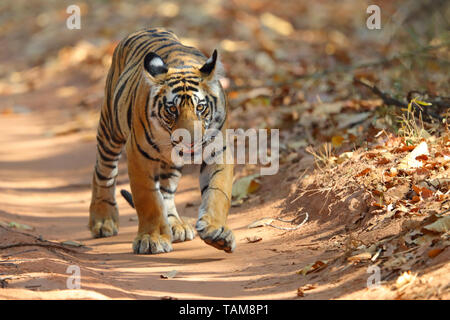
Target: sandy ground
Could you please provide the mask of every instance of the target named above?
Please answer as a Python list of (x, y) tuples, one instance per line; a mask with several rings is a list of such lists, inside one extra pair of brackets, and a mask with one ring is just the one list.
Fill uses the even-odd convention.
[[(2, 245), (17, 243), (42, 243), (35, 237), (56, 242), (70, 240), (83, 243), (85, 247), (66, 250), (34, 246), (17, 247), (0, 250), (0, 299), (42, 298), (47, 299), (97, 299), (116, 298), (139, 299), (182, 298), (205, 299), (284, 299), (395, 298), (387, 288), (374, 291), (366, 288), (368, 276), (366, 266), (335, 263), (324, 270), (303, 276), (295, 273), (306, 265), (319, 260), (335, 259), (343, 254), (343, 250), (333, 248), (332, 243), (338, 237), (345, 237), (351, 219), (341, 214), (332, 219), (313, 209), (323, 205), (322, 195), (305, 199), (311, 207), (309, 222), (299, 230), (288, 232), (267, 227), (248, 229), (249, 224), (263, 217), (275, 217), (286, 211), (285, 200), (299, 174), (284, 165), (278, 175), (263, 178), (262, 189), (241, 206), (232, 208), (229, 217), (229, 225), (235, 232), (238, 246), (232, 255), (205, 245), (197, 236), (193, 241), (174, 244), (174, 252), (157, 255), (136, 255), (131, 252), (131, 244), (137, 229), (136, 213), (119, 195), (120, 219), (120, 235), (111, 238), (93, 239), (87, 229), (90, 182), (95, 154), (95, 144), (91, 134), (81, 132), (58, 136), (48, 135), (49, 129), (66, 121), (64, 113), (57, 108), (49, 107), (39, 111), (33, 110), (25, 114), (11, 114), (0, 118), (0, 221), (21, 223), (33, 227), (33, 231), (19, 230), (0, 227), (0, 241)], [(197, 167), (186, 169), (176, 199), (179, 212), (194, 222), (200, 200), (197, 179)], [(448, 250), (436, 258), (427, 277), (433, 281), (433, 272), (437, 274), (437, 290), (441, 290), (441, 277), (448, 275)], [(69, 275), (66, 269), (71, 265), (78, 265), (81, 271), (81, 290), (68, 290), (66, 283)], [(122, 160), (117, 187), (129, 189), (125, 164)], [(297, 288), (311, 283), (315, 287), (302, 297), (297, 297)], [(162, 279), (160, 275), (173, 270), (178, 271), (174, 278)], [(249, 244), (246, 237), (260, 236), (263, 240)], [(390, 233), (399, 231), (394, 223)]]
[[(8, 280), (8, 289), (0, 289), (0, 297), (22, 298), (31, 297), (89, 297), (134, 298), (141, 299), (168, 296), (179, 298), (255, 298), (283, 299), (295, 297), (295, 291), (301, 282), (295, 272), (302, 262), (311, 262), (319, 254), (317, 246), (308, 238), (286, 243), (287, 233), (270, 228), (247, 229), (247, 225), (262, 217), (272, 217), (279, 214), (283, 198), (289, 191), (288, 185), (281, 182), (283, 175), (269, 178), (259, 196), (243, 206), (232, 209), (229, 218), (229, 225), (234, 230), (237, 241), (237, 250), (232, 254), (226, 254), (205, 244), (197, 237), (192, 241), (175, 244), (173, 252), (156, 256), (131, 254), (131, 246), (137, 227), (136, 214), (119, 195), (118, 200), (120, 208), (120, 234), (114, 238), (92, 239), (87, 228), (88, 208), (90, 197), (89, 182), (95, 155), (95, 145), (93, 141), (86, 141), (81, 133), (58, 137), (45, 137), (45, 132), (60, 121), (59, 111), (51, 111), (24, 114), (0, 118), (2, 152), (0, 156), (0, 186), (1, 220), (26, 224), (35, 228), (31, 233), (47, 240), (57, 241), (74, 240), (82, 243), (87, 247), (76, 254), (40, 248), (36, 251), (26, 252), (30, 247), (3, 250), (1, 254), (20, 253), (7, 260), (18, 265), (12, 269), (0, 265), (3, 274), (13, 274), (12, 279)], [(182, 180), (176, 199), (179, 210), (185, 216), (195, 218), (200, 199), (196, 173), (198, 168), (188, 168)], [(67, 267), (73, 264), (81, 267), (81, 291), (76, 296), (66, 292)], [(123, 162), (118, 188), (128, 188), (126, 169)], [(171, 279), (161, 279), (160, 275), (171, 270), (178, 270), (176, 277)], [(248, 243), (245, 237), (260, 236), (263, 240), (257, 243)], [(11, 243), (22, 234), (10, 232), (7, 241)], [(277, 192), (272, 192), (273, 183), (278, 185)], [(338, 295), (329, 291), (329, 297)], [(31, 286), (33, 290), (25, 289)]]
[[(120, 298), (156, 298), (164, 296), (180, 298), (291, 298), (297, 285), (291, 281), (296, 267), (291, 261), (297, 260), (297, 254), (308, 260), (310, 249), (301, 250), (284, 263), (280, 265), (279, 254), (274, 251), (284, 242), (276, 230), (246, 229), (248, 224), (262, 216), (274, 216), (278, 210), (277, 206), (281, 200), (273, 199), (263, 206), (233, 208), (229, 217), (229, 224), (235, 233), (238, 244), (235, 253), (227, 254), (204, 244), (197, 236), (193, 241), (175, 244), (173, 252), (155, 256), (131, 254), (131, 246), (137, 227), (136, 214), (119, 195), (118, 200), (120, 208), (120, 234), (114, 238), (92, 239), (87, 228), (88, 208), (90, 197), (89, 181), (95, 157), (95, 145), (93, 141), (85, 141), (81, 133), (58, 137), (45, 137), (45, 132), (59, 121), (59, 113), (55, 110), (0, 118), (2, 152), (0, 156), (1, 220), (26, 224), (35, 228), (32, 234), (41, 235), (45, 240), (59, 241), (72, 240), (82, 242), (87, 248), (74, 255), (41, 248), (37, 251), (25, 252), (31, 247), (3, 250), (1, 254), (19, 253), (20, 257), (16, 271), (0, 265), (3, 274), (16, 273), (21, 274), (8, 281), (8, 290), (0, 289), (0, 297), (24, 298), (29, 297), (70, 297), (75, 298), (80, 296)], [(177, 206), (184, 216), (195, 218), (200, 199), (196, 173), (198, 168), (191, 168), (182, 180), (177, 197)], [(66, 267), (72, 264), (80, 266), (82, 292), (75, 295), (57, 291), (66, 289)], [(118, 188), (128, 188), (126, 168), (122, 162), (122, 173), (119, 179)], [(178, 270), (177, 276), (172, 279), (161, 279), (160, 275), (171, 270)], [(257, 234), (264, 239), (258, 243), (247, 243), (245, 237)], [(8, 243), (14, 242), (11, 236), (18, 237), (22, 235), (11, 232), (7, 238)], [(27, 286), (38, 286), (36, 291), (20, 289)], [(10, 263), (19, 259), (16, 254)]]
[[(366, 30), (368, 1), (246, 1), (202, 2), (172, 1), (149, 5), (147, 1), (138, 1), (132, 6), (123, 1), (82, 4), (83, 26), (80, 31), (65, 29), (67, 1), (31, 1), (13, 1), (1, 7), (0, 56), (0, 243), (0, 299), (186, 299), (450, 299), (450, 249), (448, 237), (422, 246), (407, 244), (404, 238), (422, 227), (430, 214), (427, 209), (443, 212), (449, 207), (428, 208), (429, 201), (420, 201), (422, 216), (407, 215), (386, 219), (386, 210), (375, 212), (370, 199), (363, 198), (372, 191), (359, 183), (354, 191), (343, 188), (343, 172), (364, 170), (363, 161), (354, 160), (351, 166), (334, 166), (331, 171), (312, 170), (314, 159), (304, 148), (310, 144), (316, 147), (337, 137), (348, 139), (338, 152), (353, 151), (353, 136), (360, 148), (356, 153), (372, 151), (365, 139), (379, 134), (335, 128), (341, 120), (371, 113), (365, 122), (375, 120), (375, 108), (381, 107), (381, 101), (371, 92), (355, 86), (354, 77), (369, 80), (387, 92), (404, 97), (409, 90), (424, 90), (448, 97), (447, 49), (443, 47), (381, 67), (337, 72), (332, 71), (411, 52), (420, 44), (441, 44), (448, 26), (440, 18), (445, 6), (422, 10), (399, 1), (382, 1), (383, 28), (394, 30), (387, 42), (377, 31)], [(206, 53), (218, 48), (228, 73), (230, 108), (230, 128), (279, 128), (285, 133), (281, 143), (298, 145), (285, 148), (279, 174), (261, 178), (261, 188), (240, 206), (231, 208), (228, 225), (235, 231), (237, 247), (232, 255), (205, 245), (197, 236), (193, 241), (173, 244), (174, 252), (158, 255), (134, 255), (130, 246), (137, 230), (137, 215), (117, 192), (120, 211), (119, 236), (93, 240), (87, 227), (91, 177), (95, 159), (95, 131), (107, 72), (115, 45), (122, 36), (149, 24), (165, 26)], [(197, 168), (186, 168), (176, 198), (177, 210), (194, 224), (200, 202)], [(298, 215), (302, 207), (310, 214), (307, 223), (295, 231), (285, 231), (267, 227), (249, 229), (248, 225), (259, 219), (280, 217), (304, 219)], [(68, 267), (75, 265), (81, 269), (81, 289), (67, 289)], [(375, 246), (374, 260), (348, 261), (361, 245)], [(371, 264), (381, 266), (381, 288), (367, 289), (370, 274), (366, 271)], [(121, 161), (117, 189), (129, 189), (126, 165)], [(399, 289), (396, 282), (405, 270), (418, 278)], [(297, 273), (319, 260), (325, 267), (305, 275)], [(409, 11), (412, 16), (398, 29), (396, 14)], [(235, 169), (236, 178), (253, 173), (248, 166)], [(58, 243), (69, 240), (83, 243), (84, 247), (63, 246)], [(380, 173), (392, 162), (379, 165), (363, 159)], [(8, 227), (13, 222), (29, 226), (32, 230)], [(160, 275), (177, 270), (174, 278), (162, 279)], [(400, 198), (410, 205), (412, 199), (399, 190)], [(331, 72), (322, 79), (312, 79), (323, 70)], [(301, 188), (309, 189), (309, 193), (297, 199)], [(246, 238), (261, 237), (260, 242), (250, 243)], [(401, 261), (397, 266), (385, 267), (393, 261)], [(409, 181), (404, 192), (412, 195)], [(327, 189), (317, 184), (337, 186)]]

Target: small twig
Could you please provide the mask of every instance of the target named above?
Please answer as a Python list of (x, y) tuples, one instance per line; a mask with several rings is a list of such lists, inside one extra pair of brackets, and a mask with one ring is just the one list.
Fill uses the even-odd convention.
[(78, 253), (78, 251), (64, 247), (64, 246), (58, 244), (48, 243), (16, 243), (14, 244), (0, 246), (0, 250), (1, 250), (18, 247), (31, 246), (35, 246), (51, 248), (64, 250), (68, 252), (74, 253)]
[[(272, 223), (267, 224), (265, 225), (281, 230), (292, 231), (297, 229), (299, 228), (306, 223), (309, 217), (308, 213), (306, 212), (302, 213), (305, 214), (305, 219), (299, 224), (294, 227), (281, 227), (270, 224)], [(292, 223), (296, 218), (295, 218), (291, 220), (284, 220), (280, 218), (276, 218), (273, 220), (275, 220), (288, 223)]]
[[(393, 105), (398, 107), (407, 108), (408, 104), (393, 98), (387, 94), (383, 92), (376, 86), (356, 78), (354, 78), (354, 83), (362, 85), (368, 88), (375, 94), (381, 98), (386, 105)], [(444, 108), (448, 108), (450, 105), (450, 103), (447, 98), (443, 97), (438, 97), (438, 99), (426, 99), (426, 102), (432, 105), (423, 109), (419, 107), (427, 117), (442, 120), (443, 117), (436, 113), (432, 111), (431, 107), (435, 106), (439, 109)], [(414, 94), (419, 94), (423, 95), (423, 93), (416, 91), (410, 91), (407, 95), (407, 101), (411, 101)]]
[(388, 105), (392, 105), (402, 107), (407, 107), (407, 104), (395, 99), (384, 93), (376, 86), (374, 85), (372, 86), (369, 84), (356, 78), (354, 78), (354, 82), (358, 84), (362, 85), (370, 89), (373, 93), (377, 95), (382, 99), (384, 103)]
[(26, 250), (18, 252), (13, 253), (6, 255), (3, 256), (4, 258), (11, 257), (15, 255), (17, 255), (25, 253), (37, 251), (37, 249), (28, 249), (30, 250)]

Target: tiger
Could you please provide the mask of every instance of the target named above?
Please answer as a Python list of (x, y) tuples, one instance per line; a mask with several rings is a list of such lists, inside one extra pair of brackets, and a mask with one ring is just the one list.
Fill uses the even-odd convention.
[[(209, 128), (224, 133), (227, 127), (228, 101), (220, 80), (223, 75), (223, 68), (216, 49), (208, 58), (196, 48), (184, 45), (173, 32), (162, 28), (147, 28), (131, 34), (120, 41), (114, 50), (111, 66), (107, 75), (96, 138), (96, 159), (92, 181), (92, 193), (89, 211), (89, 229), (94, 238), (117, 236), (119, 228), (119, 212), (115, 194), (118, 165), (123, 149), (125, 149), (131, 194), (122, 191), (129, 202), (133, 204), (138, 216), (138, 230), (131, 247), (135, 254), (154, 254), (172, 252), (172, 243), (193, 240), (196, 232), (206, 244), (229, 253), (234, 251), (236, 244), (234, 233), (226, 224), (231, 203), (233, 164), (222, 161), (208, 163), (203, 160), (200, 166), (200, 179), (201, 201), (195, 228), (179, 215), (175, 203), (175, 193), (182, 174), (183, 165), (178, 165), (172, 161), (171, 152), (174, 147), (181, 145), (193, 152), (199, 146), (204, 146), (209, 140), (203, 137), (191, 143), (172, 139), (172, 132), (181, 128), (193, 133), (195, 121), (200, 122), (202, 134)], [(217, 156), (225, 157), (225, 146)]]

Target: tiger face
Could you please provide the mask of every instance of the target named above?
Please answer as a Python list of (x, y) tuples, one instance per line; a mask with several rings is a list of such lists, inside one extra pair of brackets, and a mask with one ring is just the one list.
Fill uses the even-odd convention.
[[(148, 107), (151, 111), (151, 119), (164, 129), (165, 135), (160, 141), (170, 149), (176, 146), (182, 145), (184, 151), (193, 154), (208, 142), (212, 138), (208, 132), (220, 131), (225, 121), (226, 116), (225, 105), (225, 100), (222, 88), (219, 82), (220, 64), (217, 60), (217, 51), (215, 50), (211, 57), (202, 66), (184, 65), (177, 67), (170, 67), (166, 65), (162, 58), (152, 52), (146, 55), (144, 62), (144, 75), (151, 86), (151, 96)], [(179, 129), (187, 130), (191, 139), (186, 139), (172, 134)]]

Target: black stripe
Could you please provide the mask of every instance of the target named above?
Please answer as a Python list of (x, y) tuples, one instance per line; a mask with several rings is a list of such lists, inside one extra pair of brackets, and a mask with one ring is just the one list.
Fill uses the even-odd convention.
[(177, 84), (183, 81), (184, 82), (182, 78), (178, 78), (180, 79), (171, 80), (173, 81), (167, 82), (167, 85), (171, 87), (172, 87)]
[(131, 100), (127, 111), (127, 118), (128, 128), (131, 128), (132, 116), (132, 103)]
[(152, 147), (158, 152), (160, 152), (160, 150), (158, 146), (155, 142), (153, 142), (149, 135), (143, 122), (141, 118), (139, 118), (141, 124), (143, 128), (145, 134), (145, 138), (146, 138), (148, 144)]
[(130, 37), (123, 43), (122, 47), (128, 47), (130, 44), (132, 47), (132, 44), (141, 38), (147, 36), (145, 33), (139, 33), (135, 35), (131, 37)]
[(183, 47), (175, 48), (164, 54), (163, 59), (167, 59), (168, 55), (174, 52), (181, 52), (189, 54), (206, 59), (206, 57), (201, 53), (195, 49), (188, 49), (191, 47), (181, 46)]
[(162, 46), (161, 46), (153, 50), (157, 53), (158, 53), (158, 51), (162, 50), (162, 49), (177, 45), (178, 44), (180, 43), (174, 42), (170, 43), (163, 44)]
[(135, 143), (137, 147), (139, 152), (146, 158), (152, 161), (160, 162), (159, 161), (161, 160), (156, 158), (151, 157), (148, 153), (143, 150), (139, 144), (135, 141)]
[[(142, 43), (146, 45), (142, 48), (139, 46), (134, 50), (133, 51), (132, 56), (139, 55), (140, 53), (145, 51), (145, 52), (154, 44), (158, 42), (169, 41), (173, 39), (165, 38), (161, 38), (159, 39), (155, 39), (148, 42), (149, 41), (145, 41)], [(153, 49), (152, 51), (154, 51)]]
[(201, 189), (201, 194), (202, 196), (204, 192), (209, 188), (209, 184), (206, 185), (206, 186)]
[(111, 162), (116, 161), (116, 159), (110, 158), (103, 154), (103, 150), (97, 146), (97, 150), (99, 154), (101, 159), (104, 161)]
[(137, 148), (140, 153), (146, 158), (152, 161), (160, 162), (159, 161), (161, 160), (156, 158), (151, 157), (148, 153), (143, 150), (136, 140), (135, 134), (133, 134), (134, 138), (134, 141)]
[(112, 206), (116, 206), (118, 204), (114, 201), (115, 202), (107, 200), (105, 200), (107, 199), (102, 199), (101, 201), (106, 203)]
[(169, 168), (177, 171), (181, 173), (182, 173), (182, 168), (184, 167), (180, 167), (172, 166)]
[(99, 123), (99, 131), (101, 131), (101, 132), (105, 137), (108, 141), (112, 141), (111, 140), (108, 130), (106, 130), (103, 118), (103, 116), (102, 115)]
[(170, 194), (175, 194), (176, 190), (171, 190), (166, 188), (162, 186), (160, 186), (160, 190), (163, 192)]
[(202, 162), (200, 169), (200, 172), (201, 174), (207, 165), (205, 162)]
[(106, 177), (99, 173), (98, 169), (99, 168), (95, 167), (95, 172), (98, 178), (103, 181), (114, 179), (118, 176), (117, 175), (113, 177)]
[[(225, 146), (221, 149), (223, 150), (215, 151), (215, 150), (211, 153), (211, 157), (207, 160), (209, 160), (216, 157), (217, 156), (222, 154), (224, 150), (226, 150), (227, 147)], [(208, 164), (206, 162), (202, 162), (200, 169), (200, 173), (202, 173), (205, 168)]]
[(199, 84), (199, 82), (190, 80), (186, 80), (186, 82), (187, 82), (194, 85), (198, 86)]
[[(174, 79), (168, 82), (167, 83), (168, 86), (173, 87), (179, 83), (181, 82), (186, 83), (188, 83), (197, 86), (199, 85), (199, 82), (197, 81), (190, 80), (185, 77), (179, 77), (181, 78)], [(192, 78), (194, 77), (190, 77), (188, 78)], [(196, 77), (195, 79), (197, 79)]]
[[(150, 94), (148, 94), (146, 99), (145, 106), (145, 116), (147, 124), (147, 128), (149, 129), (150, 135), (152, 138), (153, 136), (153, 135), (151, 130), (150, 121), (148, 113), (149, 105)], [(155, 99), (156, 101), (156, 96)]]
[(164, 174), (160, 174), (160, 178), (163, 180), (169, 179), (172, 178), (179, 177), (179, 175), (172, 173), (162, 173)]
[(120, 154), (122, 152), (115, 153), (117, 152), (114, 152), (108, 148), (106, 146), (97, 134), (97, 142), (100, 147), (101, 145), (102, 150), (107, 154), (115, 158), (117, 158)]
[(100, 165), (107, 167), (111, 169), (115, 169), (118, 167), (115, 165), (111, 165), (104, 163), (103, 163)]
[(214, 176), (215, 175), (220, 172), (223, 171), (224, 168), (219, 168), (221, 169), (218, 169), (211, 174), (209, 178), (210, 182), (211, 180)]
[(116, 131), (119, 130), (123, 139), (123, 133), (121, 132), (118, 114), (118, 102), (122, 94), (124, 89), (128, 82), (129, 81), (123, 81), (117, 92), (117, 93), (114, 98), (114, 109), (115, 117)]
[(168, 35), (172, 35), (166, 32), (162, 31), (160, 33), (152, 35), (152, 37), (156, 38), (160, 38), (164, 37)]
[(180, 86), (172, 90), (172, 93), (176, 93), (180, 91), (191, 91), (198, 92), (198, 89), (196, 87), (188, 86)]
[[(219, 168), (221, 169), (218, 169), (211, 174), (209, 178), (209, 181), (211, 181), (214, 176), (215, 175), (220, 172), (224, 170), (224, 168)], [(209, 182), (206, 186), (201, 189), (201, 192), (202, 196), (203, 194), (206, 190), (207, 189), (209, 188)]]

